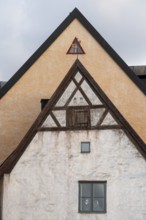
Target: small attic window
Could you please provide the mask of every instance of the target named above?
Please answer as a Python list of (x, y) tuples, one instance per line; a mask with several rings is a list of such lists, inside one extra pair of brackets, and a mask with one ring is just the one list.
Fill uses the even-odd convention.
[(48, 103), (49, 99), (41, 99), (40, 103), (41, 101), (41, 110), (43, 110), (43, 109), (46, 105)]
[(70, 47), (68, 51), (67, 50), (67, 54), (85, 54), (85, 53), (82, 47), (81, 46), (81, 42), (76, 38), (75, 38)]
[(89, 108), (85, 108), (84, 106), (84, 108), (70, 107), (69, 109), (68, 107), (67, 114), (67, 119), (68, 127), (71, 128), (73, 127), (78, 128), (86, 128), (90, 127), (90, 113)]
[(81, 153), (90, 153), (90, 142), (81, 142)]

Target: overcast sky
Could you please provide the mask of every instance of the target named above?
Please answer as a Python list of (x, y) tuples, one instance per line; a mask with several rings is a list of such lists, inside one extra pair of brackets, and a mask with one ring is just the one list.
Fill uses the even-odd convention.
[(49, 36), (68, 15), (76, 6), (95, 28), (116, 51), (128, 65), (146, 65), (146, 0), (4, 0), (0, 0), (0, 81), (4, 81), (9, 79), (22, 65)]

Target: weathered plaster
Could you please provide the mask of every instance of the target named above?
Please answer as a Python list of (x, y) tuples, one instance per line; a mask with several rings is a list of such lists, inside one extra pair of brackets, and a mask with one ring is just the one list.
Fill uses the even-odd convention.
[(64, 106), (68, 100), (68, 99), (76, 87), (75, 83), (72, 81), (71, 81), (67, 88), (65, 90), (60, 98), (56, 104), (57, 108), (59, 106)]
[(103, 114), (105, 110), (104, 108), (99, 108), (97, 109), (90, 109), (91, 124), (91, 126), (96, 126), (99, 120)]
[(70, 100), (69, 106), (83, 106), (88, 105), (88, 104), (83, 96), (79, 90), (75, 93), (75, 94), (71, 101)]
[(85, 92), (87, 96), (93, 105), (98, 105), (102, 104), (98, 97), (97, 97), (91, 88), (85, 80), (84, 80), (82, 84), (81, 83), (81, 87)]
[(57, 127), (57, 126), (52, 117), (49, 115), (46, 119), (42, 125), (42, 127)]
[[(91, 126), (96, 126), (99, 122), (102, 116), (105, 111), (105, 108), (96, 108), (94, 109), (90, 109), (90, 116)], [(67, 118), (66, 114), (66, 110), (60, 110), (56, 111), (53, 111), (53, 113), (57, 119), (61, 127), (66, 127), (66, 118)], [(108, 125), (106, 126), (114, 125), (118, 125), (118, 124), (109, 112), (108, 112), (106, 116), (103, 120), (101, 124), (102, 125)], [(49, 115), (46, 119), (42, 125), (42, 127), (53, 128), (57, 127), (57, 126), (53, 118)], [(76, 98), (76, 103), (74, 103), (74, 106), (78, 104), (77, 100), (80, 100)], [(84, 106), (84, 103), (83, 104)], [(72, 105), (73, 107), (73, 104)]]
[[(93, 105), (99, 105), (103, 104), (99, 99), (87, 82), (84, 80), (81, 85), (81, 87), (84, 93), (88, 98)], [(77, 87), (76, 88), (75, 84), (71, 81), (61, 96), (57, 102), (57, 103), (55, 106), (59, 107), (58, 106), (64, 107), (65, 105), (68, 101), (70, 97)], [(103, 105), (102, 108), (98, 108), (90, 109), (90, 114), (91, 126), (96, 126), (101, 118), (106, 109), (105, 108)], [(87, 102), (84, 97), (78, 89), (68, 104), (69, 108), (71, 106), (89, 106)], [(66, 110), (61, 110), (55, 111), (54, 109), (53, 113), (54, 115), (57, 119), (61, 126), (66, 127)], [(108, 112), (101, 124), (104, 125), (117, 125), (117, 123), (110, 113)], [(49, 115), (43, 124), (42, 127), (55, 127), (57, 126), (55, 122), (50, 115)], [(75, 77), (76, 77), (79, 82), (82, 77), (81, 74), (78, 72)]]
[(68, 71), (76, 59), (77, 57), (73, 55), (66, 55), (66, 53), (71, 44), (73, 39), (76, 37), (81, 41), (81, 45), (85, 51), (86, 54), (77, 56), (78, 58), (89, 72), (102, 89), (132, 126), (146, 143), (146, 97), (115, 63), (90, 34), (77, 20), (74, 20), (56, 40), (21, 78), (7, 93), (0, 101), (0, 131), (1, 129), (0, 138), (0, 161), (3, 161), (18, 144), (33, 122), (36, 118), (40, 111), (40, 100), (43, 98), (50, 98)]
[(108, 112), (105, 118), (101, 124), (102, 125), (119, 125), (117, 123), (110, 113)]
[(57, 110), (53, 111), (53, 113), (59, 122), (62, 127), (65, 127), (66, 125), (66, 111), (64, 110), (55, 111)]
[[(103, 130), (101, 131), (93, 130), (91, 131), (70, 131), (37, 133), (33, 140), (28, 147), (12, 171), (10, 175), (5, 175), (4, 180), (4, 187), (3, 220), (49, 220), (68, 220), (90, 220), (145, 220), (146, 194), (146, 162), (126, 136), (122, 130)], [(107, 214), (82, 214), (78, 213), (78, 180), (100, 180), (107, 181)], [(91, 141), (91, 151), (88, 155), (80, 153), (80, 143), (83, 141)]]
[(79, 71), (78, 71), (75, 76), (75, 80), (79, 83), (81, 81), (82, 77), (82, 76)]

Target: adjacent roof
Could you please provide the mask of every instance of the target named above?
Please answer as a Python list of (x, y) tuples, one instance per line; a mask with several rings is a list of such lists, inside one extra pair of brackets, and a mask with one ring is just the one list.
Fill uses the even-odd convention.
[(60, 25), (51, 35), (37, 50), (26, 62), (15, 74), (2, 88), (0, 92), (0, 98), (2, 98), (8, 91), (23, 75), (44, 52), (57, 38), (67, 27), (74, 19), (77, 19), (90, 33), (94, 38), (104, 49), (112, 58), (123, 70), (128, 76), (137, 86), (146, 96), (146, 88), (144, 84), (141, 81), (133, 72), (128, 66), (113, 49), (103, 38), (89, 22), (81, 13), (77, 8), (75, 8)]
[(32, 126), (13, 153), (6, 159), (0, 167), (0, 176), (1, 176), (5, 173), (10, 173), (13, 168), (33, 138), (37, 132), (42, 132), (40, 128), (43, 123), (47, 117), (53, 106), (58, 100), (61, 96), (68, 84), (72, 78), (73, 74), (75, 74), (78, 70), (82, 72), (82, 73), (86, 79), (90, 84), (96, 94), (100, 97), (104, 104), (110, 111), (111, 113), (117, 120), (122, 126), (122, 128), (132, 141), (143, 156), (146, 160), (146, 145), (121, 114), (111, 102), (98, 85), (79, 60), (76, 60), (75, 62), (57, 89), (36, 120)]
[(135, 74), (139, 76), (140, 75), (146, 75), (146, 66), (144, 65), (140, 65), (142, 66), (129, 66), (135, 73)]
[(135, 73), (141, 81), (145, 84), (146, 84), (146, 66), (144, 65), (140, 66), (129, 66)]
[(4, 81), (0, 81), (0, 89), (7, 83)]

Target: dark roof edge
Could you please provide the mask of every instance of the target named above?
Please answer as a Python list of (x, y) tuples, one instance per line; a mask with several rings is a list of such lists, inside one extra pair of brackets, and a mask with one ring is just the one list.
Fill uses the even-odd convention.
[(57, 97), (58, 90), (61, 91), (62, 91), (62, 86), (66, 85), (66, 83), (69, 79), (70, 75), (68, 74), (72, 71), (74, 71), (78, 63), (78, 61), (76, 61), (73, 65), (68, 72), (68, 73), (64, 78), (62, 82), (60, 84), (57, 89), (54, 93), (49, 101), (45, 106), (41, 113), (39, 114), (37, 118), (32, 125), (25, 135), (16, 148), (6, 159), (0, 166), (0, 178), (2, 177), (4, 173), (10, 173), (13, 168), (25, 150), (37, 132), (38, 130), (39, 125), (42, 124), (42, 121), (45, 117), (48, 112), (48, 108), (50, 108), (54, 103), (56, 95)]
[(103, 100), (105, 104), (116, 117), (123, 127), (124, 131), (126, 132), (128, 136), (134, 143), (138, 150), (145, 159), (146, 159), (146, 145), (140, 137), (134, 130), (126, 120), (116, 108), (94, 80), (92, 77), (78, 59), (75, 62), (57, 89), (52, 96), (50, 100), (46, 105), (35, 121), (22, 140), (15, 150), (11, 153), (9, 157), (1, 164), (0, 169), (0, 178), (5, 173), (10, 173), (13, 168), (35, 135), (39, 130), (38, 129), (41, 125), (49, 113), (49, 112), (51, 108), (57, 100), (58, 96), (58, 94), (61, 94), (62, 88), (64, 88), (67, 84), (67, 83), (70, 79), (71, 75), (77, 68), (80, 69), (88, 81), (89, 81), (93, 88), (96, 93), (100, 94), (101, 99)]
[(113, 59), (136, 85), (137, 85), (140, 90), (146, 95), (146, 88), (141, 81), (128, 66), (122, 59), (115, 51), (104, 39), (97, 31), (81, 13), (76, 7), (66, 18), (59, 26), (50, 36), (36, 51), (24, 64), (14, 75), (2, 88), (0, 92), (0, 98), (2, 98), (7, 92), (23, 75), (44, 52), (57, 38), (65, 29), (75, 18), (79, 20), (84, 27), (88, 30), (95, 39), (95, 40), (101, 44), (101, 45)]
[(131, 69), (117, 53), (107, 42), (99, 33), (85, 17), (78, 11), (78, 19), (86, 28), (95, 39), (96, 41), (100, 43), (100, 44), (105, 50), (113, 59), (121, 68), (128, 76), (139, 88), (146, 96), (146, 88), (141, 81)]
[(0, 92), (0, 98), (2, 98), (13, 85), (22, 77), (25, 73), (33, 64), (45, 51), (58, 37), (65, 29), (74, 19), (76, 16), (76, 11), (78, 11), (79, 10), (75, 8), (72, 13), (68, 14), (70, 15), (66, 17), (66, 18), (58, 27), (46, 40), (32, 55), (21, 67), (10, 79), (3, 87)]

